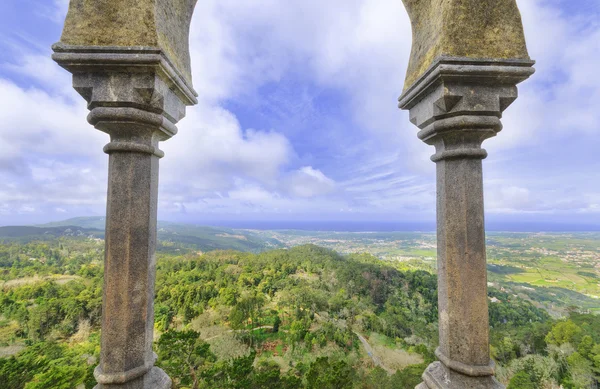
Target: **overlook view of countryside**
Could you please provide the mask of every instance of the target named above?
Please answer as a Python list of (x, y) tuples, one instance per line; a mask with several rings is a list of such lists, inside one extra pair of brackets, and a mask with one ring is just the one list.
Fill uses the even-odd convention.
[(600, 0), (0, 0), (0, 389), (600, 389), (600, 32)]
[[(159, 222), (158, 265), (155, 305), (155, 346), (158, 362), (180, 388), (415, 388), (424, 369), (435, 357), (433, 353), (437, 344), (436, 242), (434, 233), (400, 232), (319, 232), (295, 230), (245, 230)], [(491, 348), (499, 380), (516, 388), (584, 388), (598, 378), (600, 365), (600, 233), (532, 233), (490, 232), (487, 236)], [(96, 384), (92, 373), (98, 359), (105, 218), (78, 218), (36, 227), (0, 227), (0, 378), (6, 388), (78, 388), (91, 388)]]

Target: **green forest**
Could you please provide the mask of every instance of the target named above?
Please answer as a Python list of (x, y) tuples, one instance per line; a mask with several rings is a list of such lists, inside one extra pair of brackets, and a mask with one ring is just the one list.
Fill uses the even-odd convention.
[[(311, 244), (256, 253), (221, 250), (201, 252), (180, 245), (162, 242), (157, 251), (158, 266), (155, 299), (155, 350), (159, 357), (157, 364), (173, 378), (173, 388), (271, 388), (344, 388), (413, 389), (419, 382), (424, 368), (435, 359), (433, 353), (437, 344), (437, 304), (436, 275), (426, 271), (402, 268), (399, 262), (381, 260), (368, 254), (341, 254)], [(7, 240), (0, 244), (0, 385), (3, 389), (94, 388), (93, 368), (98, 364), (99, 350), (104, 242), (88, 237), (53, 237), (47, 239)], [(542, 388), (587, 389), (596, 387), (600, 378), (600, 316), (584, 313), (573, 307), (566, 317), (554, 318), (530, 302), (506, 291), (490, 288), (491, 355), (497, 364), (497, 378), (511, 389)]]

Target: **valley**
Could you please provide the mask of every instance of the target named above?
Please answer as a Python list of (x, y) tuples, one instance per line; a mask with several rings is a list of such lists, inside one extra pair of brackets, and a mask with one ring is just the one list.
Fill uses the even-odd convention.
[[(157, 363), (173, 377), (175, 388), (389, 388), (415, 388), (426, 365), (436, 359), (433, 353), (437, 344), (437, 298), (435, 268), (435, 234), (418, 232), (382, 232), (364, 233), (240, 230), (159, 223), (158, 263), (155, 299), (155, 349), (160, 358)], [(98, 360), (102, 292), (103, 232), (96, 220), (67, 220), (64, 225), (13, 228), (0, 226), (0, 379), (9, 389), (56, 388), (92, 388), (95, 384), (92, 372)], [(488, 276), (492, 356), (498, 364), (498, 379), (509, 385), (516, 376), (520, 380), (531, 365), (545, 374), (528, 377), (533, 385), (578, 389), (595, 380), (600, 369), (599, 260), (600, 236), (595, 233), (493, 233), (488, 234)]]

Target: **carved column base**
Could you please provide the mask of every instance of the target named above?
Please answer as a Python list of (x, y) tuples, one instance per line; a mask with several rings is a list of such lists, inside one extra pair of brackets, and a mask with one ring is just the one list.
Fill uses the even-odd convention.
[(99, 384), (94, 387), (94, 389), (170, 389), (172, 385), (172, 382), (168, 375), (161, 369), (157, 367), (152, 367), (148, 373), (138, 378), (128, 382), (112, 384)]
[(505, 387), (497, 381), (493, 376), (478, 376), (474, 377), (463, 374), (450, 369), (440, 362), (434, 362), (426, 369), (422, 377), (424, 382), (417, 386), (416, 389), (501, 389)]

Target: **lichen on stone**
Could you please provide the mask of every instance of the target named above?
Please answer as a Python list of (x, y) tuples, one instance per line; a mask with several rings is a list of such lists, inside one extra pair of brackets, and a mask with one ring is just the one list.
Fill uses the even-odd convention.
[(413, 43), (405, 84), (405, 89), (411, 86), (431, 65), (436, 59), (443, 56), (485, 59), (529, 59), (522, 25), (521, 16), (515, 0), (403, 0), (410, 17), (412, 25)]
[(189, 28), (193, 11), (197, 0), (71, 0), (60, 43), (76, 46), (156, 47), (160, 48), (180, 73), (191, 83), (191, 70), (189, 52)]

